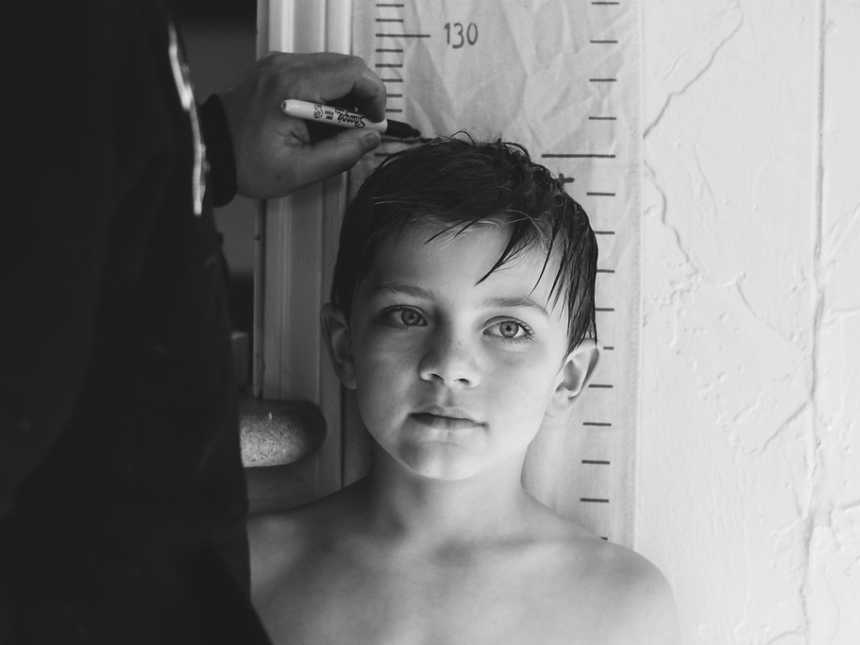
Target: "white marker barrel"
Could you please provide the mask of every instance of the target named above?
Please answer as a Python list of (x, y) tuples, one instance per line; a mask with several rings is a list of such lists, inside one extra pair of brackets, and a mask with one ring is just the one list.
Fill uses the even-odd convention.
[(294, 99), (285, 99), (281, 104), (282, 112), (287, 115), (305, 120), (309, 120), (346, 128), (363, 128), (375, 130), (384, 133), (388, 126), (387, 120), (376, 122), (370, 121), (364, 116), (338, 107)]

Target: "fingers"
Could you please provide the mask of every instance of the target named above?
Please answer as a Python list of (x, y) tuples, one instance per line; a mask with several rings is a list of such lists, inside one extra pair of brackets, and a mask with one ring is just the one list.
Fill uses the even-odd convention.
[(378, 146), (381, 140), (380, 134), (372, 130), (345, 130), (340, 134), (320, 141), (312, 146), (304, 148), (301, 155), (301, 165), (295, 169), (295, 180), (297, 185), (302, 186), (331, 176), (349, 169), (365, 154)]
[(353, 61), (348, 64), (352, 66), (353, 84), (349, 94), (355, 101), (359, 111), (374, 121), (380, 121), (385, 118), (386, 88), (379, 76), (367, 67), (363, 60), (352, 56)]
[(369, 130), (346, 130), (308, 145), (307, 124), (282, 114), (280, 107), (282, 100), (291, 98), (324, 103), (335, 103), (358, 110), (374, 121), (385, 119), (385, 88), (380, 78), (358, 57), (329, 53), (297, 54), (272, 53), (259, 61), (249, 78), (235, 89), (221, 95), (233, 142), (238, 192), (256, 198), (271, 198), (285, 195), (297, 188), (347, 170), (364, 154), (379, 144), (380, 134)]

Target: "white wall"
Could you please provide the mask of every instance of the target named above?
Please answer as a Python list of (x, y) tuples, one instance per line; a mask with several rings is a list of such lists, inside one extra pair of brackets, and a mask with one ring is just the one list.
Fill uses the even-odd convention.
[(687, 644), (847, 644), (860, 642), (860, 196), (860, 3), (856, 0), (651, 0), (643, 3), (644, 176), (642, 381), (637, 463), (636, 548), (659, 565), (675, 589)]

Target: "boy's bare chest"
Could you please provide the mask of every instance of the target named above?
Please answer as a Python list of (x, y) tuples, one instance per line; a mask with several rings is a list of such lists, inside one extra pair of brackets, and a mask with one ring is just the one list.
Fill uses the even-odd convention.
[(544, 645), (606, 642), (606, 616), (587, 593), (577, 591), (576, 582), (543, 566), (512, 566), (503, 562), (458, 566), (454, 563), (442, 567), (352, 566), (339, 562), (320, 561), (296, 567), (281, 579), (276, 593), (262, 597), (256, 605), (275, 645), (282, 643), (403, 645), (510, 644)]

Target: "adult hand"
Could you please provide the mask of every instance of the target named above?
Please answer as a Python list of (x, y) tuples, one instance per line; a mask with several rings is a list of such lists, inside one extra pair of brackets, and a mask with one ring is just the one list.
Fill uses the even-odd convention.
[(363, 154), (375, 148), (381, 142), (378, 132), (361, 129), (345, 129), (331, 137), (312, 143), (306, 121), (283, 115), (280, 105), (283, 100), (290, 98), (323, 103), (344, 100), (374, 121), (385, 119), (385, 86), (377, 75), (369, 69), (361, 58), (333, 53), (298, 54), (274, 53), (259, 60), (248, 77), (236, 87), (220, 94), (231, 132), (236, 166), (237, 192), (249, 197), (264, 198), (282, 196), (304, 185), (336, 174), (353, 166)]

